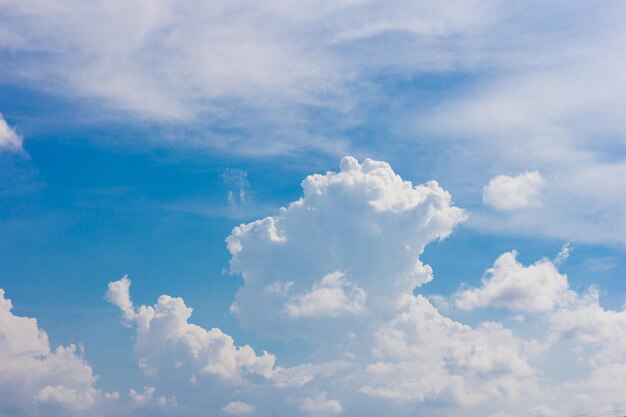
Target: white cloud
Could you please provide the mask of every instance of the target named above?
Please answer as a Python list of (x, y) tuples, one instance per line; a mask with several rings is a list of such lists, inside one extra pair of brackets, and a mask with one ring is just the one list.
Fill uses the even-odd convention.
[(373, 361), (367, 366), (365, 381), (360, 391), (368, 395), (396, 400), (413, 400), (421, 402), (438, 398), (445, 398), (450, 402), (462, 405), (476, 405), (498, 397), (514, 397), (525, 381), (529, 380), (534, 373), (526, 358), (534, 352), (533, 345), (518, 338), (509, 330), (496, 323), (484, 323), (475, 329), (444, 317), (422, 296), (405, 296), (400, 302), (398, 315), (388, 323), (379, 326), (374, 334)]
[[(581, 343), (602, 346), (608, 346), (614, 349), (621, 347), (626, 349), (626, 310), (617, 311), (607, 310), (600, 305), (598, 291), (593, 287), (563, 308), (555, 312), (551, 319), (552, 330), (553, 334)], [(620, 359), (626, 362), (626, 352)]]
[(131, 283), (127, 275), (126, 275), (121, 279), (111, 283), (109, 283), (108, 290), (105, 297), (107, 301), (119, 307), (123, 314), (126, 324), (130, 325), (137, 315), (136, 315), (133, 304), (130, 298), (129, 290)]
[(366, 310), (367, 293), (344, 277), (345, 273), (338, 271), (325, 275), (319, 282), (313, 284), (312, 289), (308, 292), (291, 297), (285, 305), (285, 311), (290, 318), (311, 317), (309, 318), (322, 317), (335, 317), (342, 314), (364, 314)]
[[(305, 336), (313, 329), (323, 326), (326, 331), (344, 335), (343, 327), (349, 323), (367, 323), (365, 311), (395, 311), (395, 298), (433, 279), (430, 267), (421, 263), (419, 257), (428, 242), (447, 237), (455, 226), (466, 218), (463, 210), (452, 206), (450, 195), (435, 182), (415, 186), (396, 175), (387, 163), (368, 159), (361, 164), (351, 157), (341, 159), (340, 172), (309, 176), (302, 183), (305, 196), (281, 210), (277, 215), (236, 227), (227, 239), (228, 248), (232, 255), (230, 265), (232, 273), (241, 273), (245, 284), (237, 293), (234, 311), (241, 321), (261, 332)], [(316, 320), (320, 316), (336, 317), (332, 323)], [(346, 278), (337, 271), (346, 271)], [(268, 291), (272, 288), (289, 291)]]
[(14, 129), (10, 127), (0, 112), (0, 151), (6, 150), (11, 151), (22, 151), (22, 137), (16, 133)]
[[(107, 99), (116, 107), (159, 118), (190, 118), (206, 110), (215, 119), (235, 100), (261, 107), (287, 103), (319, 106), (350, 107), (348, 91), (356, 76), (352, 73), (363, 64), (362, 56), (369, 56), (370, 69), (411, 66), (446, 67), (446, 58), (452, 54), (445, 41), (448, 35), (487, 29), (494, 15), (505, 12), (476, 1), (454, 1), (447, 5), (398, 1), (382, 9), (373, 1), (350, 1), (307, 3), (296, 6), (278, 1), (252, 5), (242, 2), (229, 3), (192, 1), (183, 5), (172, 0), (123, 2), (115, 1), (106, 6), (75, 1), (50, 0), (4, 1), (0, 48), (34, 54), (35, 58), (26, 74), (9, 67), (12, 77), (25, 77), (31, 82), (48, 82), (68, 88), (76, 94)], [(389, 54), (389, 47), (409, 48), (422, 45), (421, 58), (413, 62), (393, 62), (394, 54)], [(376, 45), (377, 54), (353, 54), (359, 41)], [(385, 35), (402, 34), (397, 45), (385, 45)], [(290, 118), (289, 106), (281, 106), (283, 113), (272, 118)], [(15, 53), (12, 58), (19, 63), (21, 57)]]
[(555, 306), (569, 301), (575, 294), (569, 288), (566, 276), (559, 273), (553, 262), (545, 258), (528, 267), (524, 266), (516, 260), (517, 252), (513, 251), (502, 254), (494, 263), (493, 267), (487, 270), (479, 288), (471, 288), (459, 291), (455, 295), (455, 303), (458, 308), (465, 310), (488, 307), (495, 307), (524, 312), (544, 312), (552, 310)]
[(226, 380), (242, 381), (246, 375), (257, 374), (268, 379), (271, 375), (275, 360), (274, 356), (265, 352), (259, 357), (250, 346), (235, 346), (233, 339), (218, 328), (207, 330), (199, 326), (188, 323), (192, 311), (181, 298), (174, 298), (167, 295), (160, 296), (156, 305), (135, 307), (130, 302), (129, 290), (130, 282), (126, 276), (120, 280), (110, 283), (106, 298), (121, 309), (125, 320), (131, 319), (136, 327), (136, 333), (134, 352), (142, 367), (152, 373), (183, 373), (186, 380), (204, 375), (216, 375)]
[(231, 208), (238, 208), (246, 204), (250, 203), (251, 195), (249, 189), (250, 185), (247, 176), (247, 171), (229, 168), (222, 173), (222, 177), (225, 183), (230, 187), (235, 188), (228, 191), (227, 196), (227, 202)]
[[(100, 106), (162, 121), (183, 120), (161, 137), (176, 145), (211, 146), (225, 152), (282, 155), (312, 148), (334, 155), (358, 151), (370, 143), (351, 141), (351, 127), (367, 125), (381, 103), (400, 102), (383, 117), (390, 136), (372, 140), (371, 151), (390, 152), (397, 161), (405, 157), (422, 171), (432, 164), (421, 150), (392, 154), (400, 139), (418, 137), (420, 150), (437, 143), (436, 176), (468, 207), (488, 179), (486, 173), (518, 172), (535, 167), (550, 185), (536, 210), (480, 211), (474, 212), (470, 224), (483, 231), (547, 236), (575, 242), (624, 244), (626, 191), (622, 184), (626, 171), (623, 153), (626, 79), (623, 59), (612, 51), (624, 50), (623, 4), (612, 1), (599, 8), (578, 0), (575, 7), (560, 0), (551, 4), (467, 1), (439, 2), (394, 0), (382, 8), (374, 1), (312, 2), (298, 7), (279, 1), (250, 4), (191, 1), (182, 6), (173, 0), (94, 3), (87, 5), (75, 0), (11, 0), (2, 3), (0, 42), (2, 68), (8, 82), (69, 96), (96, 97)], [(450, 83), (438, 83), (422, 95), (421, 75), (447, 80), (449, 74), (462, 75)], [(399, 80), (415, 80), (408, 89), (394, 88)], [(202, 211), (202, 204), (194, 204), (185, 210)], [(414, 129), (406, 126), (406, 120), (416, 121)], [(545, 19), (559, 22), (545, 26)]]
[(154, 392), (157, 390), (153, 387), (144, 387), (144, 390), (141, 394), (133, 389), (129, 389), (129, 394), (131, 398), (134, 403), (139, 405), (143, 405), (152, 400)]
[(554, 260), (554, 264), (558, 266), (563, 264), (566, 262), (570, 255), (571, 250), (572, 250), (571, 246), (568, 242), (567, 244), (563, 245), (561, 249)]
[(78, 354), (74, 345), (60, 346), (51, 351), (46, 332), (39, 328), (35, 319), (12, 315), (12, 302), (4, 297), (4, 291), (0, 288), (0, 415), (11, 415), (45, 416), (53, 414), (59, 416), (90, 415), (96, 413), (104, 401), (116, 398), (115, 394), (108, 395), (95, 388), (96, 379), (89, 364)]
[(484, 307), (497, 307), (522, 312), (542, 313), (542, 326), (547, 335), (547, 343), (553, 344), (560, 339), (570, 342), (577, 346), (587, 346), (587, 354), (583, 355), (584, 361), (588, 363), (596, 370), (617, 364), (626, 363), (626, 310), (614, 311), (603, 308), (600, 303), (598, 289), (591, 287), (580, 295), (569, 288), (567, 276), (558, 272), (555, 265), (560, 259), (564, 259), (569, 251), (569, 245), (565, 245), (555, 260), (551, 261), (545, 258), (529, 266), (525, 266), (517, 261), (515, 251), (502, 254), (487, 271), (480, 288), (470, 288), (457, 292), (453, 298), (457, 307), (463, 310), (468, 310)]
[(252, 405), (244, 402), (238, 401), (232, 401), (222, 408), (223, 411), (229, 414), (238, 415), (249, 414), (255, 411), (255, 407)]
[(311, 397), (307, 397), (299, 401), (299, 408), (310, 415), (315, 416), (333, 416), (342, 412), (343, 408), (338, 400), (327, 399), (327, 392), (321, 392)]
[[(456, 192), (457, 201), (471, 201), (488, 179), (485, 173), (514, 172), (536, 167), (551, 187), (538, 211), (512, 210), (494, 220), (492, 211), (473, 213), (471, 225), (482, 230), (554, 237), (568, 241), (624, 244), (626, 191), (622, 184), (626, 169), (623, 155), (625, 83), (624, 60), (612, 51), (624, 50), (623, 5), (612, 0), (601, 8), (577, 0), (575, 8), (566, 2), (528, 3), (457, 1), (450, 2), (392, 1), (383, 8), (373, 1), (321, 1), (295, 6), (279, 1), (250, 4), (190, 1), (183, 6), (173, 0), (89, 3), (72, 0), (11, 0), (2, 3), (0, 45), (6, 81), (68, 96), (93, 97), (104, 107), (162, 121), (182, 120), (166, 135), (169, 143), (215, 147), (223, 151), (252, 154), (291, 154), (297, 150), (313, 148), (331, 154), (354, 152), (368, 144), (350, 142), (351, 127), (367, 125), (373, 109), (391, 101), (407, 103), (408, 115), (395, 106), (384, 116), (386, 131), (402, 134), (373, 140), (372, 150), (393, 149), (401, 137), (418, 137), (420, 150), (430, 143), (438, 143), (438, 179)], [(422, 94), (421, 75), (443, 79), (453, 73), (458, 82), (442, 83)], [(399, 80), (415, 80), (409, 89), (393, 88)], [(428, 160), (421, 151), (407, 152), (406, 158)], [(416, 120), (416, 128), (406, 132), (406, 120)], [(415, 164), (421, 171), (430, 164)], [(559, 23), (545, 26), (546, 19)], [(455, 190), (467, 190), (467, 197)]]
[[(597, 289), (591, 287), (581, 295), (569, 289), (567, 277), (557, 271), (555, 265), (565, 259), (569, 252), (569, 245), (564, 245), (553, 263), (545, 258), (527, 267), (517, 262), (515, 252), (504, 253), (495, 262), (493, 267), (488, 270), (480, 288), (460, 291), (454, 297), (457, 307), (464, 309), (493, 306), (525, 312), (541, 312), (540, 321), (531, 322), (529, 326), (537, 326), (545, 331), (546, 339), (541, 350), (557, 355), (574, 354), (577, 365), (570, 363), (570, 367), (586, 369), (579, 377), (562, 381), (561, 386), (550, 381), (534, 381), (535, 389), (544, 391), (544, 401), (552, 406), (543, 405), (535, 407), (539, 415), (551, 415), (551, 410), (557, 409), (555, 402), (549, 398), (570, 398), (570, 406), (579, 409), (623, 408), (623, 398), (613, 388), (623, 377), (622, 373), (626, 362), (626, 310), (616, 311), (606, 309), (601, 306)], [(533, 396), (539, 400), (542, 396), (536, 392)]]
[(156, 388), (151, 386), (144, 387), (143, 392), (138, 392), (131, 388), (129, 391), (129, 396), (131, 400), (135, 406), (144, 407), (148, 407), (152, 405), (159, 407), (176, 406), (176, 401), (175, 397), (168, 398), (164, 396), (155, 396)]
[(242, 274), (244, 285), (238, 292), (235, 315), (258, 331), (280, 337), (298, 336), (311, 341), (316, 347), (317, 356), (328, 361), (342, 359), (346, 364), (336, 374), (347, 375), (341, 384), (333, 372), (323, 375), (306, 367), (285, 372), (306, 386), (324, 388), (326, 382), (339, 385), (348, 392), (359, 392), (373, 398), (416, 402), (441, 401), (450, 404), (474, 405), (485, 403), (488, 399), (512, 397), (534, 373), (527, 360), (537, 349), (534, 343), (525, 342), (497, 323), (486, 323), (475, 329), (444, 317), (423, 297), (412, 295), (413, 290), (433, 279), (429, 266), (421, 264), (419, 257), (429, 242), (449, 235), (454, 226), (465, 219), (464, 211), (451, 206), (450, 195), (433, 182), (418, 186), (402, 180), (387, 163), (368, 160), (361, 163), (347, 156), (340, 162), (340, 172), (309, 176), (303, 183), (304, 196), (274, 216), (235, 228), (227, 242), (232, 255), (231, 270)]
[[(455, 191), (457, 200), (464, 201), (462, 193), (478, 193), (479, 182), (485, 183), (487, 173), (522, 171), (530, 166), (536, 168), (549, 185), (549, 192), (542, 193), (542, 205), (535, 210), (511, 210), (505, 213), (496, 213), (478, 208), (473, 211), (469, 225), (482, 231), (548, 237), (575, 242), (625, 245), (626, 217), (623, 207), (626, 203), (626, 190), (623, 184), (626, 168), (623, 149), (626, 130), (623, 121), (626, 113), (622, 104), (626, 98), (624, 61), (611, 51), (624, 49), (624, 30), (615, 31), (615, 22), (622, 20), (626, 11), (620, 2), (613, 2), (593, 15), (594, 24), (586, 18), (590, 11), (583, 2), (571, 13), (566, 26), (554, 25), (545, 32), (537, 32), (529, 21), (517, 20), (513, 30), (522, 30), (532, 38), (520, 51), (518, 64), (491, 77), (487, 77), (470, 88), (459, 90), (456, 97), (417, 115), (414, 130), (446, 144), (445, 148), (454, 149), (454, 154), (442, 158), (448, 171), (438, 178), (443, 182), (447, 173), (451, 179), (462, 178), (456, 185), (446, 182)], [(554, 12), (561, 8), (556, 2), (541, 10), (540, 15), (559, 19)], [(518, 42), (522, 39), (503, 29), (495, 33), (512, 35)], [(532, 20), (533, 11), (538, 12), (533, 6), (528, 11)]]
[(539, 205), (541, 200), (541, 191), (545, 184), (545, 182), (538, 171), (521, 173), (514, 177), (502, 175), (498, 175), (490, 180), (483, 190), (483, 203), (499, 210), (512, 210), (535, 206)]

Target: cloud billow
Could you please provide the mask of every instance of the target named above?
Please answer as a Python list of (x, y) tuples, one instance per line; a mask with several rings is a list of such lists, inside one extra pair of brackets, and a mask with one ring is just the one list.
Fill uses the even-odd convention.
[[(361, 164), (350, 156), (341, 160), (340, 172), (309, 176), (302, 183), (304, 195), (274, 216), (236, 227), (226, 241), (231, 254), (231, 273), (240, 273), (245, 284), (238, 292), (232, 309), (243, 323), (261, 332), (295, 334), (303, 335), (312, 328), (322, 325), (326, 328), (336, 326), (340, 334), (346, 322), (368, 321), (367, 315), (393, 312), (396, 298), (433, 279), (430, 267), (421, 263), (419, 256), (429, 242), (447, 237), (456, 225), (465, 219), (464, 211), (452, 205), (450, 195), (435, 182), (415, 186), (399, 177), (387, 163), (367, 159)], [(316, 317), (334, 317), (333, 323), (320, 324)], [(307, 307), (314, 299), (315, 309)]]

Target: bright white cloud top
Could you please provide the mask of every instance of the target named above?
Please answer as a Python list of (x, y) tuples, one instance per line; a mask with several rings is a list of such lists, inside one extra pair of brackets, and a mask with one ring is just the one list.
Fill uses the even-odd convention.
[[(239, 291), (232, 309), (242, 322), (262, 332), (307, 335), (314, 328), (322, 327), (331, 333), (336, 330), (343, 334), (346, 323), (365, 323), (370, 320), (370, 314), (388, 314), (394, 310), (397, 298), (430, 281), (432, 277), (430, 266), (421, 264), (419, 256), (430, 241), (447, 237), (456, 225), (465, 219), (464, 211), (451, 205), (451, 196), (435, 182), (415, 186), (399, 177), (387, 163), (367, 159), (361, 164), (351, 157), (341, 159), (340, 171), (306, 177), (302, 184), (304, 194), (301, 199), (280, 210), (280, 214), (236, 227), (226, 241), (231, 255), (231, 273), (240, 273), (245, 283)], [(333, 317), (332, 322), (317, 320), (321, 317)]]

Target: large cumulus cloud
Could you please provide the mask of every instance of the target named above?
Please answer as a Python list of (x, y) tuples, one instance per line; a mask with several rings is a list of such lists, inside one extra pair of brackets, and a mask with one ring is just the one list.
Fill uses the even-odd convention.
[[(347, 322), (367, 321), (369, 316), (393, 311), (395, 299), (432, 279), (431, 268), (420, 261), (419, 256), (429, 242), (447, 237), (456, 225), (465, 219), (464, 211), (452, 205), (451, 196), (434, 181), (416, 186), (398, 176), (387, 163), (367, 159), (361, 164), (351, 157), (341, 159), (340, 171), (306, 177), (302, 184), (304, 196), (273, 216), (234, 228), (227, 241), (232, 256), (230, 267), (232, 273), (240, 273), (244, 280), (244, 285), (237, 294), (233, 310), (243, 323), (265, 333), (276, 334), (305, 334), (320, 325), (319, 317), (332, 316), (335, 320), (322, 324), (327, 330), (338, 329), (342, 332)], [(311, 300), (315, 300), (315, 310), (307, 306)]]

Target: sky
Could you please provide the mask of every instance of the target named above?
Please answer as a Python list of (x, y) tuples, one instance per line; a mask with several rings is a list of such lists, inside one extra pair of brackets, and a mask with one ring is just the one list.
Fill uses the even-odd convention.
[(146, 1), (0, 0), (0, 417), (278, 416), (329, 417), (425, 416), (520, 417), (618, 416), (626, 410), (626, 29), (624, 2), (459, 0), (374, 2), (367, 0), (284, 2)]

